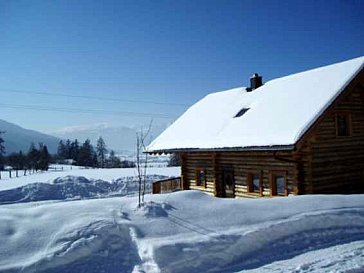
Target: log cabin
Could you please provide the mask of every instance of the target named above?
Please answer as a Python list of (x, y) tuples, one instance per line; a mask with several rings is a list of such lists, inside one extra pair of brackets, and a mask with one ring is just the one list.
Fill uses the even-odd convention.
[(210, 94), (193, 105), (147, 147), (147, 152), (153, 154), (172, 153), (178, 154), (181, 159), (181, 190), (191, 189), (203, 191), (218, 197), (267, 197), (309, 194), (331, 194), (360, 193), (364, 191), (364, 56), (354, 59), (271, 80), (263, 84), (260, 75), (254, 74), (250, 81), (250, 88), (243, 87)]

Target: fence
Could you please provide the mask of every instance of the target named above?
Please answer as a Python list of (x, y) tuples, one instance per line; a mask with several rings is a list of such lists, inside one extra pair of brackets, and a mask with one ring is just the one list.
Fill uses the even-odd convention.
[(152, 193), (154, 194), (170, 192), (181, 190), (181, 177), (173, 177), (175, 178), (171, 178), (157, 181), (153, 182), (152, 189)]
[[(20, 170), (6, 169), (8, 170), (4, 170), (0, 171), (0, 180), (5, 179), (17, 178), (18, 177), (27, 176), (39, 173), (42, 173), (46, 171), (42, 171), (38, 170), (38, 171), (31, 169), (33, 170)], [(67, 167), (68, 169), (71, 168), (72, 170), (72, 167), (66, 166), (65, 167), (61, 166), (53, 166), (51, 165), (48, 170), (48, 172), (56, 172), (65, 170)]]

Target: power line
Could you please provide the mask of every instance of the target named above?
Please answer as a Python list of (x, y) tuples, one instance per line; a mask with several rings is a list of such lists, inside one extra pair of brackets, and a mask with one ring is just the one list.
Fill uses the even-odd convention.
[(107, 101), (111, 101), (115, 102), (115, 101), (131, 103), (155, 104), (158, 105), (183, 106), (188, 106), (187, 104), (179, 103), (173, 103), (156, 101), (142, 100), (123, 99), (111, 98), (99, 97), (95, 96), (77, 95), (73, 95), (61, 93), (54, 93), (39, 91), (29, 91), (13, 89), (0, 89), (0, 92), (7, 93), (29, 94), (40, 95), (52, 96), (59, 97), (67, 97), (72, 98), (89, 99)]
[(172, 117), (166, 114), (158, 113), (148, 113), (128, 111), (113, 111), (94, 109), (84, 109), (74, 108), (54, 107), (50, 107), (39, 105), (26, 105), (12, 104), (8, 104), (0, 103), (0, 107), (12, 109), (20, 109), (24, 110), (24, 109), (36, 111), (51, 111), (71, 113), (75, 113), (98, 114), (104, 114), (124, 116), (150, 117), (157, 118), (172, 118)]

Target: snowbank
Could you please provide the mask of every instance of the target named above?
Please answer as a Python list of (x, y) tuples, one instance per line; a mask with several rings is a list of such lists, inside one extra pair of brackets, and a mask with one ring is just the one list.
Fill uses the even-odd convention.
[[(0, 205), (3, 204), (50, 200), (66, 200), (73, 199), (96, 198), (115, 196), (135, 195), (138, 191), (138, 181), (136, 176), (120, 178), (110, 182), (105, 181), (100, 179), (96, 180), (92, 179), (88, 179), (82, 176), (67, 176), (63, 177), (60, 177), (48, 183), (33, 183), (18, 188), (0, 191)], [(146, 189), (146, 193), (151, 193), (151, 185), (153, 181), (159, 180), (167, 178), (167, 176), (155, 175), (148, 175), (147, 178)]]
[(364, 268), (364, 195), (330, 196), (306, 196), (252, 200), (241, 199), (233, 200), (214, 198), (197, 191), (187, 191), (170, 194), (146, 195), (146, 205), (137, 210), (137, 197), (123, 197), (51, 203), (43, 202), (6, 205), (0, 206), (0, 272), (205, 272), (236, 272), (240, 271), (269, 272), (335, 272), (335, 270), (360, 270)]
[[(220, 199), (195, 191), (189, 191), (158, 195), (147, 194), (144, 207), (137, 208), (135, 169), (118, 169), (108, 170), (92, 169), (84, 170), (74, 169), (62, 172), (48, 173), (0, 181), (0, 272), (135, 272), (177, 272), (353, 272), (364, 272), (364, 195), (306, 196), (253, 200), (247, 199)], [(157, 168), (150, 170), (147, 185), (149, 191), (151, 181), (166, 177), (179, 175), (179, 168)], [(49, 200), (63, 200), (56, 202)]]
[[(33, 183), (51, 183), (59, 177), (68, 176), (82, 176), (88, 179), (98, 180), (99, 179), (106, 181), (113, 181), (118, 179), (122, 179), (128, 177), (136, 176), (137, 172), (135, 168), (106, 169), (88, 169), (80, 168), (76, 166), (72, 166), (70, 170), (70, 166), (66, 166), (63, 171), (52, 171), (36, 173), (34, 174), (16, 178), (4, 178), (0, 180), (0, 191), (16, 188), (27, 185)], [(180, 175), (180, 167), (169, 167), (167, 168), (148, 168), (147, 174), (149, 175), (176, 176)]]

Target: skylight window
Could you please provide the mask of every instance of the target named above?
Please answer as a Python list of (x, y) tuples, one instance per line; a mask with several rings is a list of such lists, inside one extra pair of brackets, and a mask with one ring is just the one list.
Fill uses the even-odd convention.
[(240, 117), (246, 113), (250, 108), (242, 108), (235, 116), (234, 118)]

